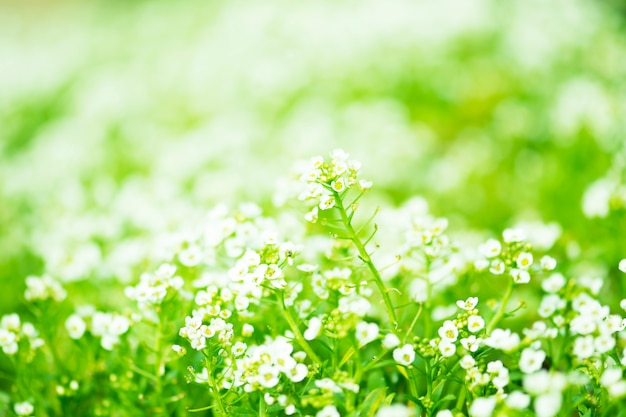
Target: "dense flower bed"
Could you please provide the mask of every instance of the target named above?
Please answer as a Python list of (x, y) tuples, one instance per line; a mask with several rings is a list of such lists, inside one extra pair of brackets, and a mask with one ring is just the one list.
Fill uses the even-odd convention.
[(611, 4), (586, 1), (431, 1), (207, 2), (187, 1), (60, 3), (41, 14), (12, 3), (0, 4), (0, 326), (0, 415), (52, 415), (375, 416), (614, 416), (624, 414), (626, 337), (624, 329), (626, 253), (620, 238), (626, 231), (626, 162), (623, 16)]

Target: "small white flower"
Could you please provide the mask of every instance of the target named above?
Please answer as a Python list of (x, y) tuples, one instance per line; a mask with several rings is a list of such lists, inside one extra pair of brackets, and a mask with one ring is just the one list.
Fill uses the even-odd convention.
[(504, 273), (505, 269), (506, 266), (505, 266), (504, 262), (499, 259), (496, 259), (491, 262), (489, 270), (492, 274), (496, 275), (500, 275)]
[(626, 259), (622, 259), (619, 263), (618, 267), (620, 271), (626, 273)]
[(530, 348), (527, 348), (522, 351), (521, 357), (519, 363), (520, 370), (524, 373), (528, 374), (533, 373), (541, 369), (541, 368), (546, 356), (545, 352), (541, 350), (536, 351)]
[(259, 384), (266, 388), (271, 388), (275, 386), (279, 383), (279, 369), (271, 364), (261, 364), (258, 369), (258, 376), (257, 376)]
[(19, 416), (29, 416), (33, 414), (34, 410), (34, 406), (29, 402), (24, 401), (26, 402), (21, 402), (14, 404), (14, 409), (15, 413)]
[(515, 283), (520, 284), (525, 284), (529, 282), (530, 282), (530, 275), (528, 271), (527, 270), (514, 268), (515, 269), (511, 269), (510, 274), (512, 277)]
[(607, 387), (618, 382), (618, 381), (622, 379), (622, 370), (618, 367), (612, 367), (605, 370), (602, 374), (600, 381), (603, 386)]
[(400, 339), (393, 333), (389, 333), (384, 336), (384, 337), (382, 341), (382, 346), (386, 349), (392, 349), (396, 347), (400, 344)]
[(514, 229), (510, 228), (503, 231), (503, 238), (504, 242), (509, 243), (519, 242), (525, 239), (525, 233), (520, 229)]
[(415, 414), (410, 408), (403, 404), (391, 404), (393, 405), (384, 406), (380, 408), (376, 414), (376, 417), (411, 417)]
[(360, 345), (363, 346), (369, 343), (377, 338), (379, 333), (379, 326), (375, 323), (369, 323), (362, 321), (357, 324), (356, 329), (356, 337)]
[(334, 207), (336, 202), (334, 197), (329, 195), (322, 195), (320, 198), (319, 209), (323, 210), (327, 210), (330, 209)]
[(189, 267), (193, 267), (198, 265), (202, 260), (202, 252), (199, 246), (195, 245), (191, 245), (185, 249), (181, 250), (178, 256), (179, 261), (185, 266)]
[(476, 362), (474, 358), (470, 355), (464, 355), (459, 362), (461, 367), (466, 370), (468, 370), (476, 365)]
[(496, 403), (496, 399), (493, 397), (486, 398), (484, 397), (479, 397), (474, 400), (469, 409), (470, 416), (475, 417), (491, 417), (495, 408)]
[(83, 319), (79, 316), (75, 314), (71, 315), (65, 322), (65, 326), (69, 334), (70, 338), (75, 339), (80, 339), (83, 335), (86, 329), (86, 324)]
[(597, 352), (601, 354), (606, 353), (613, 349), (616, 345), (616, 341), (614, 337), (610, 334), (602, 334), (594, 339), (594, 347)]
[(530, 396), (520, 391), (514, 391), (509, 393), (506, 399), (506, 404), (511, 408), (521, 410), (525, 409), (529, 406), (530, 402)]
[(454, 417), (452, 411), (448, 410), (441, 410), (434, 416), (437, 417)]
[(531, 253), (527, 252), (523, 252), (518, 255), (518, 256), (516, 260), (516, 265), (517, 263), (518, 268), (525, 270), (529, 268), (533, 263), (533, 256)]
[(566, 282), (565, 278), (562, 274), (558, 273), (554, 273), (542, 282), (541, 286), (544, 291), (550, 293), (555, 293), (565, 286)]
[(453, 342), (444, 339), (439, 342), (438, 347), (443, 357), (448, 357), (453, 356), (456, 352), (456, 346)]
[(299, 382), (303, 380), (308, 374), (308, 369), (306, 365), (301, 363), (298, 363), (290, 370), (286, 373), (289, 379), (293, 382)]
[(477, 315), (473, 315), (473, 316), (468, 317), (468, 323), (467, 327), (470, 332), (475, 333), (483, 329), (485, 325), (485, 321), (482, 317)]
[(480, 251), (482, 255), (488, 258), (492, 258), (498, 256), (501, 252), (502, 246), (499, 240), (494, 239), (490, 239), (480, 247)]
[(341, 416), (336, 407), (332, 405), (328, 405), (319, 411), (316, 415), (316, 417), (341, 417)]
[(312, 340), (319, 336), (321, 332), (322, 328), (322, 322), (320, 318), (316, 317), (312, 317), (309, 321), (308, 328), (304, 331), (303, 335), (306, 340)]
[(468, 297), (465, 301), (459, 300), (456, 303), (456, 305), (463, 310), (470, 311), (477, 307), (478, 302), (478, 298), (476, 297)]
[(457, 340), (458, 334), (458, 329), (455, 323), (450, 320), (446, 320), (443, 324), (438, 330), (439, 336), (444, 340), (453, 342)]
[(553, 258), (547, 255), (546, 255), (542, 257), (540, 261), (540, 265), (543, 269), (547, 271), (551, 271), (555, 269), (557, 264), (556, 260)]
[(247, 348), (246, 344), (242, 342), (237, 342), (232, 346), (231, 350), (232, 354), (236, 357), (240, 356), (244, 354)]
[(469, 337), (463, 338), (460, 340), (461, 344), (464, 348), (470, 352), (476, 352), (482, 343), (482, 338), (478, 338), (474, 335), (470, 335)]
[(344, 178), (340, 178), (336, 180), (331, 182), (331, 188), (338, 193), (340, 193), (344, 191), (347, 187), (347, 185)]
[(394, 349), (393, 353), (393, 357), (395, 361), (402, 365), (408, 366), (411, 365), (415, 358), (415, 350), (411, 344), (406, 344), (400, 348)]
[(587, 358), (593, 355), (594, 351), (594, 341), (593, 336), (582, 336), (576, 338), (574, 342), (573, 352), (578, 358), (583, 359)]
[(561, 408), (562, 400), (561, 393), (553, 391), (548, 393), (541, 395), (535, 398), (534, 405), (535, 412), (537, 417), (555, 417)]

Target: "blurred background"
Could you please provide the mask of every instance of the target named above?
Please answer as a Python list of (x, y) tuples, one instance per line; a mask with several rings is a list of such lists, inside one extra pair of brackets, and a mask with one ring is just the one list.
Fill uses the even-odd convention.
[(416, 194), (425, 197), (435, 215), (451, 218), (451, 232), (478, 231), (487, 238), (515, 224), (524, 224), (533, 239), (556, 257), (566, 273), (611, 278), (619, 289), (617, 262), (626, 255), (624, 209), (626, 205), (624, 133), (626, 121), (626, 10), (620, 1), (564, 0), (460, 0), (232, 1), (13, 1), (0, 4), (0, 315), (20, 309), (26, 275), (46, 272), (66, 282), (131, 282), (159, 251), (161, 238), (202, 219), (205, 212), (219, 202), (256, 201), (270, 211), (276, 192), (289, 177), (294, 161), (342, 147), (363, 163), (365, 177), (374, 180), (374, 204), (397, 206)]

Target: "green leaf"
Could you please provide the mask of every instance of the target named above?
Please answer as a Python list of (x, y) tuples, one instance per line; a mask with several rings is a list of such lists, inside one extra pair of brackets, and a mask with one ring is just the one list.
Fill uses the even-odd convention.
[(369, 393), (363, 402), (359, 407), (355, 415), (361, 417), (373, 417), (380, 406), (383, 405), (386, 399), (385, 394), (386, 396), (387, 387), (379, 387)]

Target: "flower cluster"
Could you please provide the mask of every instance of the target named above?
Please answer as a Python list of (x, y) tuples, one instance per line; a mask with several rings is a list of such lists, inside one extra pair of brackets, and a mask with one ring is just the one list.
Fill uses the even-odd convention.
[(19, 349), (21, 341), (28, 341), (28, 349), (33, 350), (40, 348), (44, 345), (44, 340), (39, 337), (39, 333), (35, 328), (33, 324), (29, 322), (22, 322), (20, 318), (17, 314), (11, 314), (5, 315), (0, 319), (0, 348), (6, 355), (15, 355)]
[[(362, 193), (372, 188), (372, 182), (358, 178), (361, 167), (360, 162), (349, 159), (349, 154), (340, 148), (330, 152), (330, 161), (325, 161), (323, 157), (319, 156), (311, 159), (310, 163), (302, 167), (299, 179), (305, 186), (305, 190), (299, 194), (299, 199), (305, 201), (312, 201), (315, 205), (305, 217), (309, 222), (317, 222), (319, 210), (325, 211), (331, 209), (337, 204), (339, 196), (356, 187)], [(352, 209), (357, 209), (354, 204)]]
[[(475, 268), (479, 271), (488, 269), (491, 274), (496, 275), (501, 275), (506, 274), (510, 275), (516, 284), (526, 284), (530, 282), (531, 278), (531, 273), (534, 263), (534, 259), (532, 254), (530, 245), (524, 242), (525, 236), (523, 232), (518, 229), (508, 229), (503, 232), (503, 243), (495, 239), (490, 239), (480, 247), (480, 254), (483, 256), (475, 261)], [(545, 255), (540, 261), (540, 266), (539, 270), (548, 271), (553, 270), (556, 265), (555, 259)]]
[(131, 320), (124, 316), (117, 313), (108, 313), (96, 311), (92, 306), (84, 306), (75, 314), (73, 314), (66, 319), (65, 324), (69, 337), (76, 340), (82, 338), (87, 330), (94, 336), (100, 338), (100, 344), (103, 349), (110, 351), (114, 349), (116, 345), (120, 343), (120, 336), (128, 332), (131, 324)]
[(56, 302), (62, 301), (66, 298), (67, 294), (61, 284), (50, 276), (48, 275), (44, 275), (40, 277), (32, 276), (26, 277), (26, 290), (24, 295), (27, 301), (45, 300), (50, 299)]

